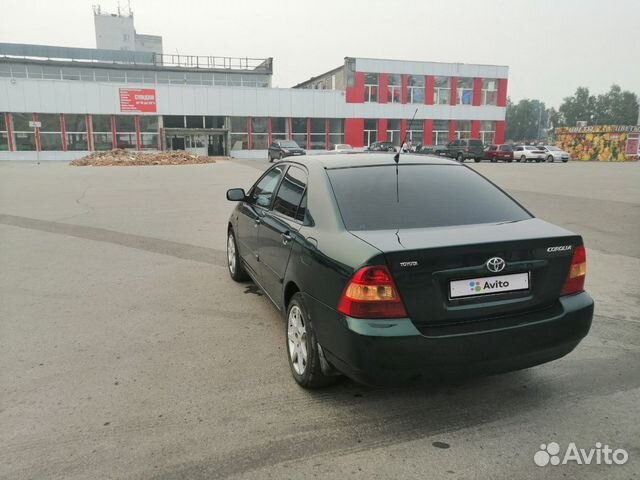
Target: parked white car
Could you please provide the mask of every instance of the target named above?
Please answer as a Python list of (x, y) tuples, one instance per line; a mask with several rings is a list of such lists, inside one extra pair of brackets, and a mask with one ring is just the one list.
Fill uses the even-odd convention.
[(547, 145), (542, 147), (546, 154), (546, 162), (553, 162), (557, 160), (564, 162), (568, 162), (570, 158), (569, 152), (564, 151), (559, 148), (551, 145)]
[(543, 147), (540, 147), (528, 145), (516, 145), (513, 152), (514, 160), (521, 162), (526, 162), (533, 161), (540, 162), (544, 161), (546, 157), (546, 153), (543, 149)]
[(353, 147), (349, 144), (336, 144), (333, 150), (336, 151), (348, 151), (353, 150)]

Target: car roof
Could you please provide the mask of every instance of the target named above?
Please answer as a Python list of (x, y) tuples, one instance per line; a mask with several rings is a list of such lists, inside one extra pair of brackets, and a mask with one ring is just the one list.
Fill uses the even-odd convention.
[[(387, 153), (345, 153), (333, 154), (307, 155), (303, 157), (296, 157), (295, 160), (286, 159), (292, 163), (297, 163), (311, 167), (318, 167), (326, 169), (334, 169), (358, 167), (373, 166), (395, 165), (394, 158), (395, 154), (391, 152)], [(425, 155), (416, 155), (408, 153), (404, 153), (400, 155), (399, 164), (403, 165), (407, 164), (420, 165), (450, 165), (461, 166), (459, 162), (441, 157)]]

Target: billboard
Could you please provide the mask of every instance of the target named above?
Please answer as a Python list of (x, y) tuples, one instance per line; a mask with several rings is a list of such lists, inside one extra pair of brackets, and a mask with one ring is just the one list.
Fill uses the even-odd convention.
[(120, 110), (121, 112), (144, 113), (157, 113), (156, 102), (156, 93), (155, 89), (131, 88), (119, 88)]
[(608, 125), (601, 125), (597, 126), (584, 126), (556, 128), (556, 145), (571, 154), (571, 158), (578, 160), (611, 161), (619, 161), (638, 160), (640, 156), (640, 126)]

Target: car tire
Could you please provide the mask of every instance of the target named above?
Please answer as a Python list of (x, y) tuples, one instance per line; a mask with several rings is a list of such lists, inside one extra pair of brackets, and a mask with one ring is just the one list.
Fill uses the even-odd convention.
[(240, 260), (237, 244), (234, 232), (232, 228), (229, 228), (228, 234), (227, 247), (228, 270), (232, 279), (237, 282), (242, 282), (250, 279)]
[(540, 163), (544, 160), (542, 159), (535, 159), (536, 164), (537, 163)]
[[(474, 158), (474, 161), (477, 163), (479, 163), (483, 160), (480, 158)], [(493, 162), (496, 160), (492, 159), (491, 158), (491, 162)]]
[(291, 299), (288, 306), (285, 329), (286, 352), (291, 372), (296, 382), (302, 387), (308, 389), (315, 389), (328, 386), (336, 381), (336, 376), (327, 376), (322, 373), (319, 348), (313, 327), (305, 307), (302, 294), (298, 292)]
[(496, 163), (497, 161), (498, 160), (494, 157), (490, 159), (491, 163)]
[(456, 160), (460, 163), (464, 163), (464, 157), (462, 153), (458, 153), (456, 157)]
[(508, 159), (506, 160), (508, 163), (512, 163), (513, 161), (513, 159)]
[(521, 156), (519, 161), (521, 162), (525, 162), (526, 164), (527, 160), (527, 159), (525, 155), (523, 155)]
[(268, 159), (269, 163), (272, 163), (273, 161), (273, 159), (270, 153), (268, 153)]
[(567, 163), (568, 161), (568, 159), (563, 159), (562, 161), (563, 163)]
[(554, 161), (554, 160), (553, 156), (549, 155), (546, 160), (547, 160), (547, 162), (553, 163)]

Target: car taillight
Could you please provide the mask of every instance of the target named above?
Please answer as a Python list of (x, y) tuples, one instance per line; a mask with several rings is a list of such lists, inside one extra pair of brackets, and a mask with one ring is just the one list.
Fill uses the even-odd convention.
[(380, 318), (399, 318), (407, 316), (405, 308), (389, 271), (386, 266), (368, 266), (357, 271), (347, 285), (340, 299), (338, 306), (338, 311), (350, 317), (367, 319)]
[(575, 248), (575, 249), (570, 269), (562, 290), (561, 295), (569, 295), (581, 292), (583, 291), (587, 268), (586, 259), (586, 251), (583, 245)]

